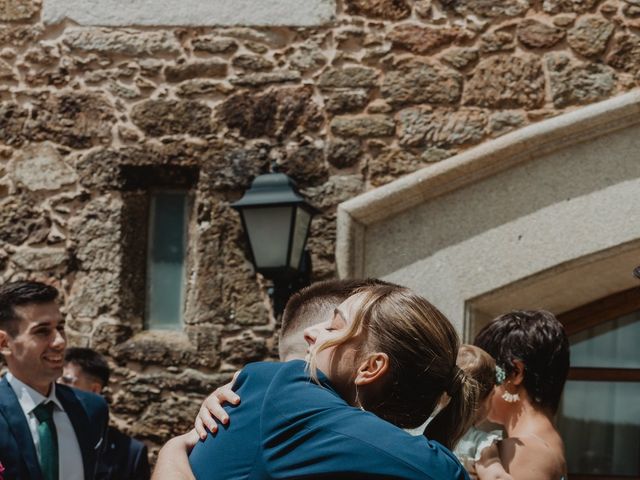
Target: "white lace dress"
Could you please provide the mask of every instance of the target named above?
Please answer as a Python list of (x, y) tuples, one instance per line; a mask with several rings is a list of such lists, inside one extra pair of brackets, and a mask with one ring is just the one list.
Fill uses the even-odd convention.
[(479, 459), (483, 450), (491, 445), (495, 442), (502, 440), (503, 436), (502, 432), (498, 430), (486, 432), (475, 427), (471, 427), (459, 442), (454, 450), (456, 456), (468, 471), (475, 471), (474, 463)]

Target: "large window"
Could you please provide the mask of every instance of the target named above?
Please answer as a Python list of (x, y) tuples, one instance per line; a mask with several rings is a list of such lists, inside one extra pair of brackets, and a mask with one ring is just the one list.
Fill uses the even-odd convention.
[(590, 304), (560, 316), (570, 337), (571, 347), (571, 369), (558, 416), (558, 424), (565, 442), (570, 479), (640, 479), (640, 289), (635, 288)]

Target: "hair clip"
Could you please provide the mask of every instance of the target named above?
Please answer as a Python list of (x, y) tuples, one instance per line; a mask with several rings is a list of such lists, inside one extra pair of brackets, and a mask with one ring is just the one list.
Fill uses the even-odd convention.
[(506, 373), (504, 369), (500, 366), (496, 365), (495, 369), (496, 379), (496, 385), (501, 385), (506, 379)]

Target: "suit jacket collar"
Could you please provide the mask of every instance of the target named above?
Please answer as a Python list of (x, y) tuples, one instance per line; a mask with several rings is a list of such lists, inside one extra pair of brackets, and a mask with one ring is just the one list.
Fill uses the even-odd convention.
[(85, 410), (71, 388), (62, 385), (58, 385), (56, 394), (70, 420), (76, 435), (81, 451), (85, 478), (92, 479), (96, 460), (95, 439), (92, 438), (89, 427), (90, 421)]
[(49, 394), (45, 396), (40, 393), (14, 376), (9, 372), (5, 377), (15, 393), (17, 397), (22, 409), (26, 415), (30, 414), (37, 406), (44, 402), (49, 401), (53, 402), (59, 409), (64, 410), (63, 406), (58, 399), (56, 393), (56, 383), (52, 383)]
[(42, 480), (42, 475), (35, 448), (27, 420), (22, 408), (14, 391), (5, 377), (0, 380), (0, 413), (5, 416), (7, 422), (16, 441), (29, 473), (29, 478), (36, 480)]

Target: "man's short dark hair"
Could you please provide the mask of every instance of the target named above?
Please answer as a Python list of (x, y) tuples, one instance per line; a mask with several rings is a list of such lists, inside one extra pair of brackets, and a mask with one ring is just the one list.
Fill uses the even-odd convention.
[(281, 337), (290, 332), (296, 331), (302, 326), (306, 326), (306, 319), (315, 319), (319, 313), (329, 308), (333, 308), (341, 303), (359, 289), (364, 287), (380, 285), (392, 285), (388, 282), (376, 279), (350, 279), (348, 280), (330, 280), (313, 283), (292, 295), (286, 305), (282, 318)]
[(14, 307), (32, 304), (42, 304), (55, 301), (58, 296), (58, 290), (54, 287), (40, 282), (30, 281), (16, 281), (4, 285), (0, 287), (0, 329), (6, 331), (10, 336), (14, 336), (18, 334), (18, 326), (20, 319)]
[(524, 365), (524, 376), (523, 385), (533, 402), (555, 413), (558, 408), (560, 399), (568, 373), (570, 361), (569, 341), (562, 325), (551, 312), (541, 310), (513, 311), (498, 317), (482, 329), (475, 338), (474, 344), (489, 353), (509, 376), (515, 371), (514, 361), (519, 359)]
[(94, 378), (99, 381), (103, 387), (107, 386), (110, 375), (110, 369), (106, 360), (101, 354), (90, 348), (72, 347), (66, 350), (65, 357), (65, 363), (75, 363), (83, 372), (83, 373)]

